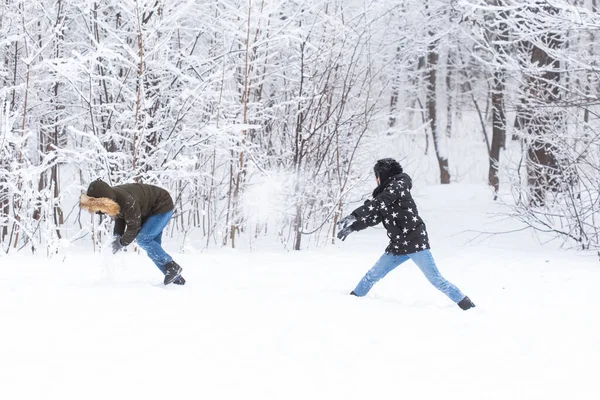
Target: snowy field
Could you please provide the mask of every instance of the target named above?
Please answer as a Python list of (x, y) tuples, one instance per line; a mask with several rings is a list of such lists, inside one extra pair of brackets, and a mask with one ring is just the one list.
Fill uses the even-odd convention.
[(600, 399), (596, 378), (600, 367), (600, 326), (598, 322), (600, 267), (597, 255), (559, 250), (556, 243), (539, 244), (528, 231), (486, 238), (472, 231), (499, 231), (520, 228), (514, 223), (489, 215), (502, 209), (490, 200), (485, 186), (455, 185), (448, 187), (428, 187), (414, 195), (430, 231), (433, 253), (443, 274), (473, 299), (478, 308), (464, 312), (429, 285), (415, 265), (407, 262), (374, 287), (365, 299), (347, 295), (384, 249), (387, 242), (382, 228), (349, 235), (347, 241), (325, 249), (297, 252), (262, 249), (251, 251), (216, 250), (175, 255), (189, 283), (183, 287), (162, 285), (162, 276), (145, 256), (129, 252), (110, 257), (74, 250), (64, 258), (50, 260), (24, 255), (2, 256), (0, 283), (0, 399), (383, 399), (505, 400), (526, 399)]

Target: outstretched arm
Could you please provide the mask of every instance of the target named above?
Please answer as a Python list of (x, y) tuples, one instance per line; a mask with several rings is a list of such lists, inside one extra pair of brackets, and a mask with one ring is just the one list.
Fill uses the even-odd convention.
[(359, 231), (378, 224), (382, 221), (383, 217), (388, 208), (398, 197), (399, 193), (393, 186), (392, 188), (387, 188), (375, 197), (374, 199), (366, 201), (364, 205), (356, 209), (351, 213), (357, 220), (352, 226), (354, 230)]
[(352, 226), (354, 231), (359, 231), (367, 228), (368, 227), (375, 226), (380, 223), (382, 219), (378, 209), (374, 204), (374, 200), (367, 200), (364, 205), (356, 209), (351, 213), (356, 219), (356, 220)]

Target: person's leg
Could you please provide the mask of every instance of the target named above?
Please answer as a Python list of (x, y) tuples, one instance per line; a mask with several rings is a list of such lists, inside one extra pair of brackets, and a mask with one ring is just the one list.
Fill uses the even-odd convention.
[[(162, 239), (163, 231), (161, 231), (154, 239), (154, 241), (158, 243), (161, 247), (162, 249)], [(156, 262), (155, 263), (155, 264), (163, 274), (166, 274), (166, 272), (164, 264), (160, 264)]]
[(173, 214), (173, 210), (169, 212), (152, 216), (146, 220), (136, 238), (138, 245), (146, 251), (149, 257), (161, 271), (164, 275), (166, 273), (165, 266), (168, 263), (172, 261), (172, 257), (164, 251), (161, 244), (162, 242), (162, 232), (170, 220)]
[[(183, 276), (180, 276), (172, 282), (175, 284), (179, 285), (183, 285), (187, 282), (186, 281)], [(162, 244), (162, 237), (163, 233), (161, 230), (161, 233), (154, 239), (157, 243)], [(166, 274), (166, 270), (164, 266), (158, 265), (157, 264), (158, 267), (165, 276)]]
[(410, 254), (408, 255), (420, 269), (429, 281), (431, 283), (439, 290), (449, 297), (453, 302), (458, 303), (466, 297), (455, 285), (448, 281), (442, 276), (437, 267), (432, 254), (430, 250), (426, 250)]
[(368, 271), (358, 284), (352, 293), (353, 294), (360, 297), (364, 296), (369, 292), (373, 285), (384, 277), (399, 265), (409, 259), (409, 257), (405, 255), (395, 255), (391, 253), (384, 253), (371, 269)]

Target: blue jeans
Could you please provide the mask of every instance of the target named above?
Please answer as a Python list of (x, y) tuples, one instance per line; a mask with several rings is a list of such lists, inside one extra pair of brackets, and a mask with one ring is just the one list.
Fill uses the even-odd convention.
[(439, 290), (456, 303), (462, 300), (465, 296), (457, 287), (445, 279), (440, 273), (436, 265), (430, 250), (425, 250), (419, 252), (403, 255), (395, 255), (391, 253), (385, 253), (365, 275), (354, 290), (354, 293), (358, 296), (364, 296), (369, 292), (373, 285), (402, 263), (410, 259), (419, 267), (427, 279)]
[(172, 261), (172, 257), (163, 250), (162, 245), (162, 235), (164, 229), (170, 220), (174, 212), (173, 210), (165, 213), (149, 217), (142, 226), (136, 238), (138, 245), (147, 252), (149, 257), (164, 274), (166, 273), (165, 268), (166, 264)]

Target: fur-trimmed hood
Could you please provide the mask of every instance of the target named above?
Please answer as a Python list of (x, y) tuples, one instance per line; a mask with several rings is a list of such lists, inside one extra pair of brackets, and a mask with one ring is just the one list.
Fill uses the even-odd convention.
[(114, 217), (120, 212), (120, 208), (119, 204), (115, 201), (109, 198), (103, 197), (99, 198), (87, 196), (88, 195), (84, 194), (80, 197), (80, 207), (92, 213), (99, 211)]

